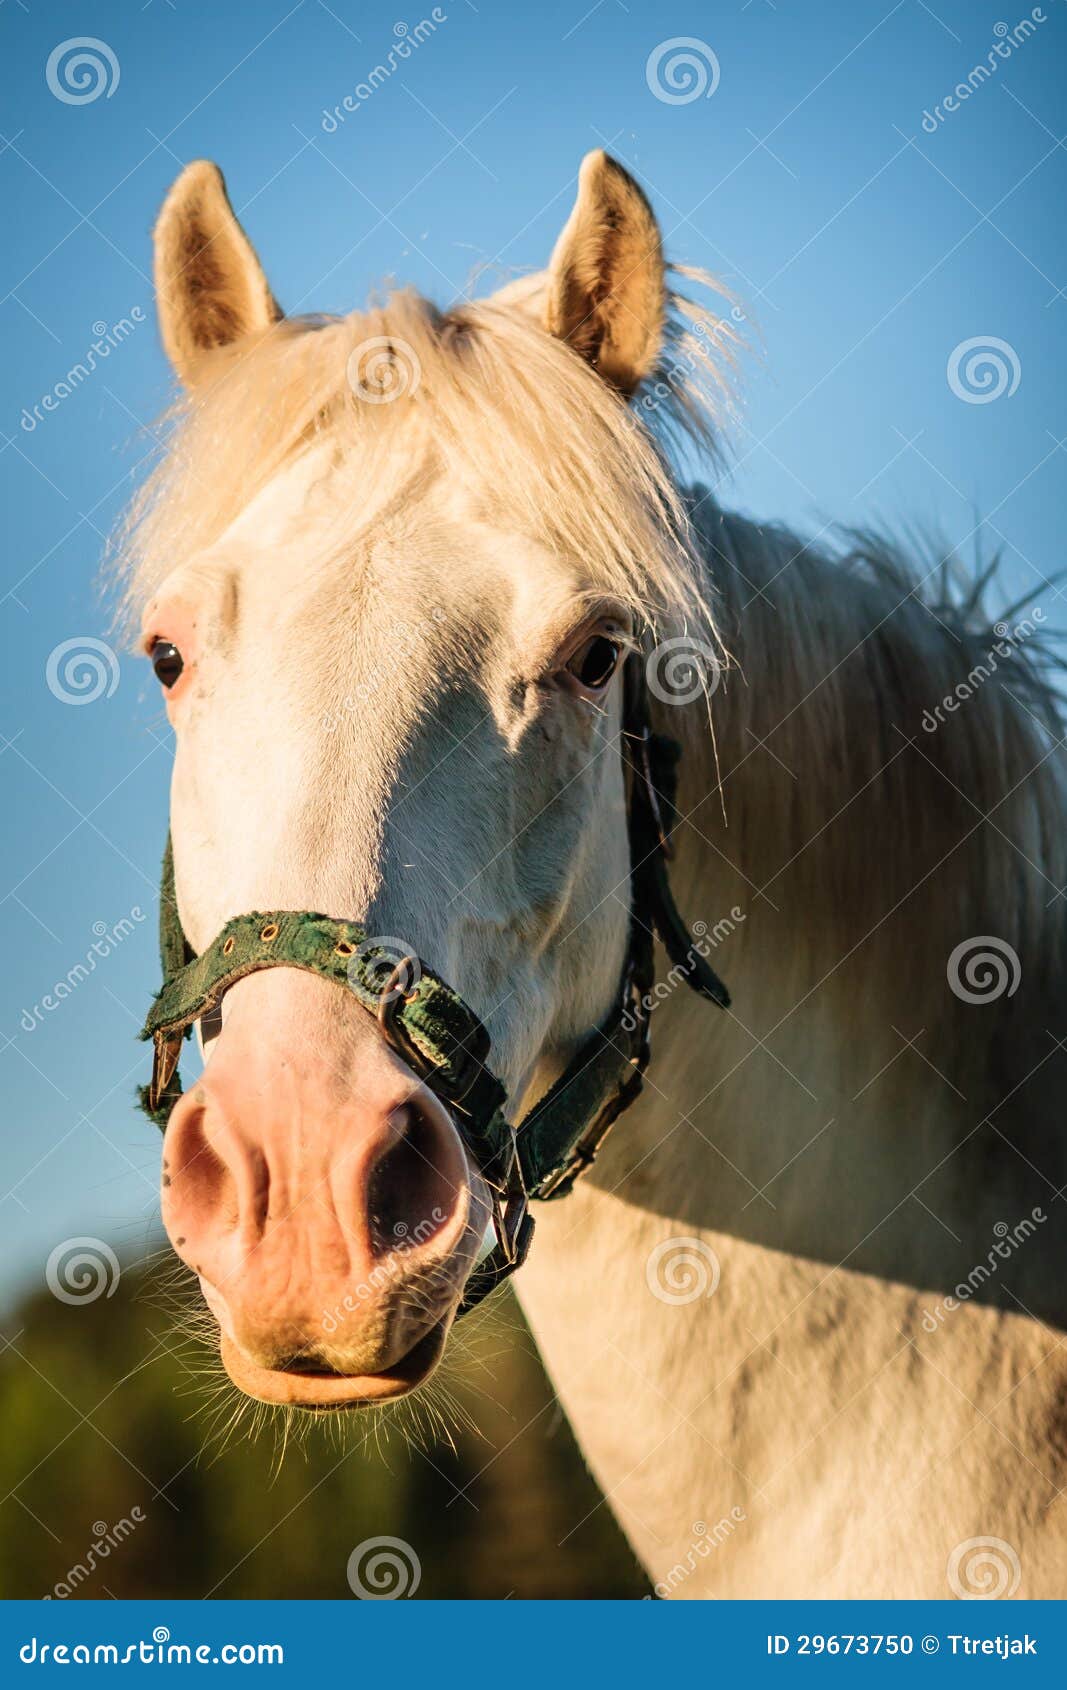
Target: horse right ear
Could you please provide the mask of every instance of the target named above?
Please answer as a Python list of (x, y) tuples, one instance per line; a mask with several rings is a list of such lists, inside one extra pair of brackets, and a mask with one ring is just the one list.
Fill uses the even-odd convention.
[(282, 317), (256, 254), (232, 210), (221, 171), (212, 162), (200, 160), (187, 166), (172, 186), (159, 215), (154, 232), (154, 268), (160, 329), (164, 347), (179, 378), (186, 387), (197, 385), (205, 354), (268, 327)]

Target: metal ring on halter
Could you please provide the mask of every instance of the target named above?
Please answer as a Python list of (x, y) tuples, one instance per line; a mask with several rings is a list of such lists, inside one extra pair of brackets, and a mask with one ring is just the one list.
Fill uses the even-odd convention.
[[(415, 955), (407, 955), (399, 960), (391, 971), (378, 996), (376, 1018), (383, 1036), (393, 1049), (423, 1078), (433, 1074), (440, 1084), (441, 1077), (439, 1068), (415, 1042), (403, 1018), (402, 1007), (414, 1003), (419, 995), (417, 981), (422, 969), (421, 961)], [(450, 1083), (440, 1088), (446, 1091), (449, 1104), (466, 1116), (463, 1101), (477, 1083), (480, 1065), (478, 1053), (462, 1046), (453, 1052), (450, 1067)], [(416, 983), (412, 990), (404, 992), (402, 983), (415, 977)], [(458, 1059), (462, 1055), (468, 1059), (462, 1065)]]
[[(418, 958), (412, 955), (406, 955), (394, 966), (379, 994), (376, 1014), (379, 1025), (385, 1038), (395, 1048), (399, 1048), (397, 1004), (401, 1002), (410, 1003), (417, 994), (402, 990), (402, 983), (416, 975), (420, 967)], [(405, 1047), (411, 1040), (404, 1039)]]

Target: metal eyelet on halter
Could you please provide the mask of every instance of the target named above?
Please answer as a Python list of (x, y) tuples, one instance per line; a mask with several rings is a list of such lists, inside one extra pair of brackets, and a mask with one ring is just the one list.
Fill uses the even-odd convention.
[(270, 944), (277, 938), (279, 931), (279, 924), (276, 922), (270, 922), (264, 926), (260, 934), (260, 941), (265, 944)]
[(227, 956), (231, 954), (235, 946), (235, 938), (232, 934), (224, 943), (222, 949), (222, 953)]
[(345, 940), (341, 940), (334, 946), (334, 954), (347, 958), (352, 956), (355, 953), (356, 947), (352, 942)]

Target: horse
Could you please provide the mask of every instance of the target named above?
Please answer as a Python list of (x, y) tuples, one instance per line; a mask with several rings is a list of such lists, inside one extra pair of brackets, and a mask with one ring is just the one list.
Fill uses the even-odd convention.
[[(694, 440), (717, 454), (729, 433), (742, 314), (725, 293), (691, 297), (705, 277), (667, 265), (653, 208), (627, 169), (599, 151), (583, 160), (575, 202), (545, 270), (444, 310), (405, 290), (343, 317), (285, 318), (213, 164), (191, 163), (169, 191), (154, 234), (160, 335), (181, 386), (162, 456), (135, 501), (121, 543), (123, 601), (158, 676), (176, 741), (170, 811), (174, 900), (190, 957), (245, 911), (315, 911), (358, 924), (400, 967), (433, 969), (484, 1025), (508, 1120), (521, 1125), (616, 1003), (634, 926), (624, 675), (637, 665), (655, 732), (681, 746), (677, 792), (661, 823), (693, 953), (643, 984), (640, 1009), (654, 1046), (644, 1086), (565, 1199), (542, 1203), (516, 1292), (586, 1460), (659, 1595), (687, 1597), (1062, 1596), (1067, 1572), (1067, 1372), (1064, 1253), (1064, 735), (1042, 604), (1025, 602), (991, 627), (983, 609), (991, 568), (966, 583), (955, 556), (856, 532), (810, 540), (731, 512), (676, 467)], [(497, 1193), (450, 1104), (358, 995), (313, 972), (283, 965), (243, 972), (198, 1021), (204, 1073), (173, 1105), (163, 1143), (162, 1215), (175, 1254), (198, 1276), (230, 1379), (256, 1401), (334, 1416), (416, 1392), (438, 1364), (492, 1233)], [(686, 991), (698, 951), (729, 981), (729, 1008)]]

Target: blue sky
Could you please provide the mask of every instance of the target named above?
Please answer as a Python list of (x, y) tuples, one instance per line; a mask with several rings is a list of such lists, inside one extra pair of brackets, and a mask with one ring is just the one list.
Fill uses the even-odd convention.
[[(669, 256), (716, 271), (760, 322), (762, 353), (749, 360), (725, 501), (814, 530), (831, 521), (940, 528), (967, 558), (1004, 549), (1006, 593), (1029, 594), (1062, 624), (1064, 605), (1045, 584), (1063, 560), (1066, 149), (1067, 15), (1063, 0), (1000, 9), (977, 0), (675, 3), (447, 1), (439, 8), (304, 0), (28, 6), (10, 0), (0, 15), (5, 240), (0, 275), (5, 382), (0, 459), (4, 520), (0, 720), (6, 825), (0, 839), (0, 1079), (4, 1101), (0, 1180), (3, 1293), (40, 1278), (57, 1243), (84, 1234), (135, 1250), (149, 1234), (157, 1206), (158, 1139), (131, 1103), (145, 1064), (134, 1034), (157, 977), (154, 930), (158, 859), (165, 831), (170, 742), (154, 684), (114, 639), (99, 574), (104, 545), (152, 444), (149, 426), (166, 402), (169, 381), (153, 321), (149, 232), (161, 199), (183, 162), (205, 154), (216, 161), (286, 309), (348, 311), (393, 276), (446, 303), (488, 266), (476, 289), (544, 262), (572, 201), (580, 156), (603, 143), (639, 174), (662, 221)], [(341, 104), (424, 18), (434, 24), (353, 111)], [(993, 343), (987, 388), (967, 384), (965, 343)], [(61, 45), (87, 35), (97, 42), (86, 82)], [(64, 393), (64, 376), (99, 341), (108, 347), (86, 379)], [(82, 650), (84, 691), (71, 703), (70, 659)], [(78, 983), (51, 1009), (43, 1000), (74, 969)], [(695, 55), (689, 75), (668, 70), (679, 50)]]

